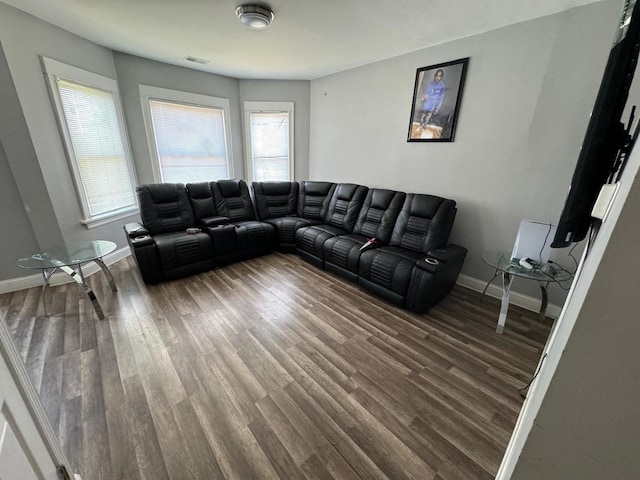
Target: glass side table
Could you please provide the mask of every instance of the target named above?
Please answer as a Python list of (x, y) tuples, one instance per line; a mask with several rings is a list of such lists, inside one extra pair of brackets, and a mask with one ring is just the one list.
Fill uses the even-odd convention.
[(43, 278), (43, 284), (41, 296), (46, 316), (47, 314), (45, 294), (52, 275), (59, 270), (65, 272), (81, 287), (90, 299), (95, 312), (100, 320), (105, 318), (103, 311), (94, 293), (85, 280), (82, 265), (94, 261), (101, 269), (108, 281), (112, 291), (117, 291), (114, 279), (109, 269), (103, 262), (102, 258), (115, 250), (116, 244), (110, 241), (100, 240), (87, 241), (71, 243), (49, 249), (18, 260), (18, 265), (23, 268), (30, 269), (41, 269)]
[(511, 252), (495, 251), (482, 254), (482, 261), (495, 269), (494, 275), (487, 283), (482, 293), (483, 298), (489, 285), (500, 275), (502, 275), (503, 292), (502, 293), (501, 305), (496, 332), (500, 334), (503, 332), (507, 315), (511, 285), (514, 277), (518, 277), (530, 280), (537, 281), (541, 290), (542, 298), (539, 316), (539, 320), (543, 321), (545, 317), (548, 300), (547, 287), (552, 283), (556, 283), (561, 284), (572, 279), (574, 274), (554, 266), (554, 270), (548, 269), (550, 264), (544, 264), (539, 268), (528, 270), (521, 266), (516, 262), (511, 262)]

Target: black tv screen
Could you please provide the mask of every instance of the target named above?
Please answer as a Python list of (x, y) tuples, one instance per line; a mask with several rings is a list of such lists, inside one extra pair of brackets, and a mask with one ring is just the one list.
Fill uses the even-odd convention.
[(621, 118), (626, 105), (637, 62), (640, 45), (640, 4), (633, 0), (626, 0), (614, 41), (604, 73), (572, 179), (570, 188), (551, 247), (556, 248), (566, 247), (585, 238), (590, 227), (592, 210), (602, 185), (608, 182), (614, 173), (614, 165), (621, 149), (628, 139)]

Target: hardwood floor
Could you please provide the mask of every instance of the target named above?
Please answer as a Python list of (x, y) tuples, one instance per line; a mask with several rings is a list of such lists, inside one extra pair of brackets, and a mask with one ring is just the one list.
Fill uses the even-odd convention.
[(88, 300), (75, 284), (53, 287), (47, 296), (50, 317), (45, 317), (37, 288), (0, 295), (0, 308), (65, 451), (84, 479), (261, 479), (494, 479), (522, 402), (517, 390), (530, 381), (550, 327), (536, 322), (535, 314), (512, 307), (504, 336), (495, 335), (498, 301), (489, 298), (481, 305), (478, 293), (459, 287), (427, 315), (420, 316), (392, 306), (350, 283), (305, 263), (294, 255), (272, 254), (174, 282), (145, 287), (130, 256), (111, 266), (119, 291), (113, 294), (101, 273), (89, 278), (108, 318), (98, 322)]

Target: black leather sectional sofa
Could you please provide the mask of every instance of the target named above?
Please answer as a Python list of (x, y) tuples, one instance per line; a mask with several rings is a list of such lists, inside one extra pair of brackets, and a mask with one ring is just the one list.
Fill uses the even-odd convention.
[(146, 284), (166, 281), (208, 270), (216, 266), (268, 253), (274, 249), (298, 254), (309, 262), (355, 282), (392, 303), (423, 314), (445, 296), (455, 283), (466, 255), (466, 248), (447, 243), (456, 213), (455, 201), (431, 195), (407, 193), (352, 184), (309, 181), (293, 182), (253, 182), (251, 191), (244, 180), (220, 180), (215, 182), (187, 184), (148, 184), (137, 187), (142, 223), (131, 223), (124, 226), (129, 245)]

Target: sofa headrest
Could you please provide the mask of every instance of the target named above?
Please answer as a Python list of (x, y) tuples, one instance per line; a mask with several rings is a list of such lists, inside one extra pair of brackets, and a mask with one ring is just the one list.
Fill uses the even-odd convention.
[(219, 180), (216, 182), (218, 186), (220, 192), (224, 198), (233, 197), (237, 197), (241, 196), (243, 188), (247, 188), (245, 180), (237, 180), (233, 179), (231, 180)]

